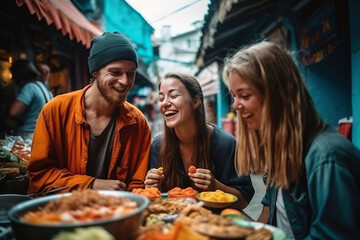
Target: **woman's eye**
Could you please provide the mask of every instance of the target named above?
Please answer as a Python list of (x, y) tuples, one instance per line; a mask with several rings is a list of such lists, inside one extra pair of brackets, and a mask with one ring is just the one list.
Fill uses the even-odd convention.
[(244, 95), (240, 97), (244, 99), (247, 100), (250, 98), (250, 95)]

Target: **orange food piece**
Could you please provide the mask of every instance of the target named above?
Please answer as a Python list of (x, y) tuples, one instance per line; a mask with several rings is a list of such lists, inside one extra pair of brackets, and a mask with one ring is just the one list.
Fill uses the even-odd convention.
[(221, 215), (235, 214), (240, 215), (242, 214), (240, 211), (232, 208), (226, 208), (222, 210), (220, 214)]
[(168, 197), (186, 197), (195, 198), (198, 192), (194, 189), (190, 187), (188, 187), (184, 189), (178, 188), (180, 187), (176, 187), (168, 191)]
[(163, 172), (163, 167), (159, 167), (157, 170), (158, 172), (162, 174)]
[(133, 193), (149, 198), (149, 199), (158, 198), (161, 196), (161, 193), (159, 189), (155, 187), (150, 187), (152, 188), (144, 188), (146, 189), (140, 188), (135, 188), (132, 190), (132, 194)]
[(184, 224), (180, 221), (176, 221), (174, 224), (173, 228), (168, 232), (164, 232), (160, 226), (155, 224), (146, 230), (140, 233), (135, 239), (138, 240), (175, 240), (173, 239), (180, 240), (186, 240), (190, 239), (199, 240), (209, 240), (209, 237), (201, 235), (193, 230), (188, 226)]
[(188, 170), (188, 172), (192, 174), (196, 172), (196, 167), (192, 165), (191, 165)]

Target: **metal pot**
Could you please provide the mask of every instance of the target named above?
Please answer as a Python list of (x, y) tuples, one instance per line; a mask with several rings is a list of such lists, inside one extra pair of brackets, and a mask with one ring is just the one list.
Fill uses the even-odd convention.
[(10, 225), (10, 221), (8, 217), (8, 211), (14, 206), (25, 201), (31, 200), (32, 198), (26, 195), (16, 194), (0, 194), (0, 224), (1, 226), (5, 226)]
[(80, 223), (51, 225), (39, 224), (35, 224), (23, 221), (19, 219), (26, 212), (35, 210), (52, 200), (71, 194), (71, 193), (60, 194), (37, 198), (32, 200), (21, 203), (15, 206), (8, 212), (8, 216), (11, 222), (13, 232), (17, 240), (32, 240), (35, 235), (37, 239), (50, 239), (61, 231), (72, 231), (78, 228), (85, 228), (97, 226), (101, 226), (111, 234), (116, 239), (133, 239), (136, 232), (143, 219), (143, 212), (147, 207), (150, 201), (146, 198), (129, 192), (119, 191), (98, 191), (102, 194), (107, 194), (127, 198), (136, 202), (137, 202), (138, 207), (135, 211), (128, 215), (108, 219), (98, 220), (88, 223)]

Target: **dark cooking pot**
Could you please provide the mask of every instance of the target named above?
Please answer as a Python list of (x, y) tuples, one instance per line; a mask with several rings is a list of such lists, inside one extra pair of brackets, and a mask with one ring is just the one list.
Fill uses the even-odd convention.
[(2, 226), (6, 226), (10, 224), (10, 220), (8, 218), (8, 211), (14, 206), (25, 201), (32, 199), (32, 198), (26, 195), (16, 194), (0, 194), (0, 225)]
[(8, 216), (11, 222), (13, 232), (17, 240), (33, 240), (35, 235), (37, 239), (50, 239), (61, 231), (72, 231), (78, 228), (84, 228), (97, 226), (101, 226), (117, 239), (132, 239), (143, 219), (143, 212), (147, 207), (150, 201), (146, 198), (129, 192), (119, 191), (98, 191), (102, 194), (107, 194), (127, 198), (136, 202), (138, 206), (132, 213), (124, 216), (115, 217), (110, 219), (97, 220), (89, 223), (72, 223), (52, 225), (39, 224), (35, 224), (23, 221), (18, 218), (24, 214), (24, 213), (35, 210), (53, 200), (71, 194), (71, 193), (53, 195), (34, 199), (17, 205), (10, 209), (8, 213)]

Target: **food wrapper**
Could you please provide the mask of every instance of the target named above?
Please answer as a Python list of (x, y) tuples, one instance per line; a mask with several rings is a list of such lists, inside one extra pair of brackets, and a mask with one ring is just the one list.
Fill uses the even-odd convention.
[(31, 147), (23, 141), (23, 139), (19, 136), (6, 136), (6, 138), (0, 141), (0, 173), (4, 173), (7, 178), (12, 178), (17, 176), (21, 174), (25, 175), (27, 171), (27, 167), (31, 152)]
[(15, 141), (12, 147), (10, 152), (19, 158), (19, 159), (24, 161), (27, 162), (29, 161), (31, 153), (31, 147), (23, 142), (22, 142), (18, 140), (16, 141)]

